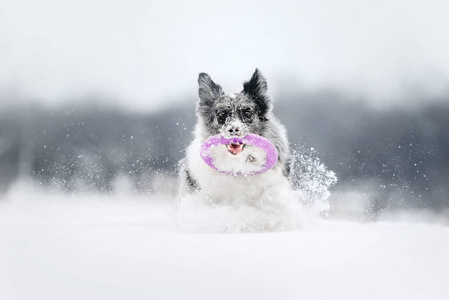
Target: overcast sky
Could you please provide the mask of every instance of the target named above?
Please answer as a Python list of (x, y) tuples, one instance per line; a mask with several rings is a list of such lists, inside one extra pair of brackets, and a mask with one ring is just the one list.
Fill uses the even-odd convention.
[(129, 1), (93, 0), (60, 1), (55, 0), (0, 0), (0, 95), (14, 94), (12, 100), (25, 99), (55, 103), (89, 95), (102, 96), (116, 104), (135, 109), (152, 110), (175, 101), (189, 100), (196, 96), (197, 74), (205, 71), (228, 92), (241, 91), (241, 82), (249, 78), (257, 66), (269, 80), (269, 88), (272, 94), (278, 93), (280, 88), (303, 88), (310, 89), (329, 87), (369, 96), (379, 104), (406, 93), (414, 93), (413, 87), (420, 86), (426, 93), (437, 94), (448, 90), (449, 68), (449, 0), (412, 1), (408, 0), (352, 1), (315, 0), (307, 1), (209, 1), (155, 1), (133, 0)]

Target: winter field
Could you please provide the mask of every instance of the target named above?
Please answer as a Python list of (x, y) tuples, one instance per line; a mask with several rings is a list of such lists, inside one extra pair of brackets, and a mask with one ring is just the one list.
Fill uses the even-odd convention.
[[(307, 299), (378, 300), (449, 300), (449, 41), (447, 37), (449, 0), (335, 1), (210, 1), (0, 0), (0, 300), (134, 300), (141, 299), (222, 300)], [(194, 137), (200, 72), (207, 72), (226, 93), (240, 92), (257, 67), (265, 75), (274, 113), (287, 130), (293, 163), (288, 182), (282, 177), (250, 184), (243, 179), (236, 189), (232, 179), (208, 180), (208, 186), (221, 188), (201, 198), (198, 191), (177, 200), (179, 165)], [(226, 155), (220, 167), (240, 168), (242, 161), (231, 165)], [(264, 161), (253, 148), (250, 163)], [(197, 172), (206, 179), (211, 173)]]
[(110, 195), (75, 195), (48, 194), (18, 185), (0, 201), (0, 299), (250, 299), (449, 299), (448, 277), (449, 263), (449, 227), (442, 224), (404, 221), (359, 222), (330, 219), (326, 220), (316, 219), (303, 228), (289, 232), (228, 234), (184, 232), (170, 218), (174, 205), (173, 194), (164, 194), (144, 196), (126, 193)]

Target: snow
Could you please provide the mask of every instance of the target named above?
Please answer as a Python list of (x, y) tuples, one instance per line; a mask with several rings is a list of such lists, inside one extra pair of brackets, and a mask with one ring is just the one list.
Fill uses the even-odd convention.
[[(262, 194), (248, 184), (249, 196), (246, 200), (243, 196), (244, 191), (239, 190), (228, 192), (227, 197), (213, 198), (206, 195), (199, 193), (183, 196), (180, 200), (169, 220), (179, 229), (184, 232), (205, 233), (225, 233), (283, 231), (303, 228), (310, 223), (310, 217), (316, 217), (315, 208), (311, 210), (306, 211), (298, 200), (299, 196), (287, 186), (278, 188), (271, 190), (267, 189)], [(246, 180), (245, 176), (238, 179)], [(306, 212), (311, 214), (313, 216), (308, 216)], [(253, 200), (258, 196), (258, 201)]]
[(175, 203), (173, 194), (148, 195), (124, 193), (110, 195), (78, 194), (70, 195), (50, 194), (27, 188), (16, 188), (0, 200), (0, 299), (249, 299), (449, 299), (447, 271), (449, 267), (449, 227), (435, 224), (405, 222), (372, 222), (368, 223), (328, 220), (317, 220), (313, 225), (294, 231), (268, 233), (234, 234), (203, 233), (182, 231), (169, 220)]

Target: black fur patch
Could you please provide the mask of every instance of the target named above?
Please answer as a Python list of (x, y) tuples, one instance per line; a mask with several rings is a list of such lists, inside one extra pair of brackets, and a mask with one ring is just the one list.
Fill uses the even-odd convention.
[(255, 101), (257, 105), (257, 113), (259, 117), (262, 121), (266, 121), (265, 117), (271, 106), (270, 99), (266, 92), (267, 92), (267, 84), (266, 80), (258, 69), (256, 69), (250, 80), (250, 81), (244, 83), (243, 88), (244, 86), (243, 92)]
[(285, 166), (283, 170), (283, 174), (285, 177), (289, 177), (292, 169), (292, 166), (293, 162), (291, 158), (288, 158), (285, 164)]
[(221, 86), (214, 83), (208, 74), (204, 73), (200, 73), (198, 79), (199, 89), (198, 94), (199, 92), (199, 98), (200, 100), (198, 106), (198, 111), (204, 119), (208, 121), (208, 122), (212, 122), (213, 120), (212, 108), (215, 100), (219, 97), (224, 94)]
[(190, 173), (186, 168), (185, 173), (185, 177), (187, 182), (189, 186), (192, 191), (197, 190), (201, 189), (200, 188), (197, 182), (191, 177)]

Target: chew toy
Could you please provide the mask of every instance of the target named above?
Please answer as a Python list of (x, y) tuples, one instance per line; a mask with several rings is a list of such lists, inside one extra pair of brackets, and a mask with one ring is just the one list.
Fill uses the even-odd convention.
[[(238, 137), (226, 138), (219, 134), (210, 137), (200, 146), (200, 154), (205, 163), (215, 170), (228, 175), (241, 176), (251, 176), (263, 173), (271, 169), (276, 163), (278, 159), (278, 153), (276, 147), (267, 139), (261, 136), (254, 134), (249, 134), (242, 138)], [(255, 146), (265, 151), (266, 155), (266, 162), (257, 170), (246, 173), (219, 170), (214, 163), (211, 154), (212, 149), (220, 145), (225, 145), (234, 149), (239, 148), (243, 148), (240, 150), (234, 150), (238, 153), (244, 151), (243, 147), (238, 147), (238, 145), (250, 145)]]

